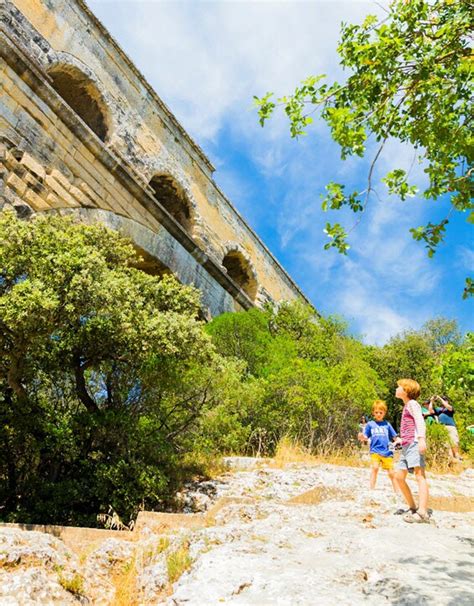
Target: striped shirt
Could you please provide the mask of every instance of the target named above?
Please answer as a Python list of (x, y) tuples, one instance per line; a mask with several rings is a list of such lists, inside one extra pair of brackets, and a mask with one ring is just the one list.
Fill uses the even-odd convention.
[(402, 412), (400, 431), (400, 434), (402, 446), (407, 446), (415, 442), (417, 442), (420, 437), (425, 438), (426, 434), (426, 429), (420, 405), (416, 400), (409, 400), (405, 405)]

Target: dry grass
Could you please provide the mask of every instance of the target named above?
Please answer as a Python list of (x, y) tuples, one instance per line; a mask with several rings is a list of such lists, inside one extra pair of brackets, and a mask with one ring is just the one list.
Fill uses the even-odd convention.
[(196, 479), (200, 479), (204, 476), (209, 479), (213, 479), (223, 474), (227, 470), (221, 457), (217, 456), (211, 456), (206, 454), (193, 452), (185, 456), (183, 460), (183, 465), (191, 467), (192, 469), (196, 471)]
[(42, 566), (44, 562), (42, 558), (36, 555), (20, 555), (14, 560), (9, 561), (6, 559), (7, 551), (2, 551), (0, 554), (0, 568), (10, 569), (21, 567), (33, 567)]
[[(124, 565), (116, 568), (112, 575), (112, 582), (115, 588), (115, 596), (113, 606), (138, 606), (143, 603), (136, 582), (139, 571), (143, 569), (155, 557), (169, 548), (170, 540), (168, 536), (161, 536), (152, 547), (146, 549), (138, 548), (130, 561)], [(163, 593), (164, 597), (169, 593), (167, 588)]]
[(212, 458), (207, 458), (203, 464), (203, 469), (206, 476), (210, 479), (215, 479), (223, 474), (228, 471), (221, 457), (216, 456)]
[(112, 575), (111, 580), (115, 588), (114, 606), (138, 606), (140, 603), (136, 583), (138, 568), (138, 559), (136, 553), (133, 558), (128, 562), (126, 564), (116, 568)]
[(274, 458), (270, 461), (269, 466), (271, 467), (282, 468), (291, 463), (298, 463), (311, 465), (312, 464), (317, 464), (317, 460), (315, 456), (310, 453), (309, 450), (289, 438), (285, 437), (278, 442)]
[(61, 586), (67, 591), (76, 596), (80, 596), (84, 595), (84, 581), (83, 577), (79, 574), (75, 572), (72, 576), (68, 576), (61, 574), (63, 573), (58, 573), (58, 581)]
[(167, 550), (170, 545), (170, 538), (167, 536), (162, 536), (158, 539), (157, 543), (153, 549), (151, 554), (145, 554), (148, 555), (150, 559), (155, 556)]
[[(342, 448), (325, 447), (311, 451), (292, 439), (285, 437), (280, 440), (277, 446), (275, 455), (273, 459), (269, 459), (269, 466), (275, 468), (283, 468), (290, 464), (318, 465), (327, 464), (360, 468), (365, 468), (369, 466), (369, 460), (364, 454), (369, 452), (360, 448)], [(436, 456), (429, 460), (427, 467), (429, 472), (437, 474), (450, 474), (459, 475), (467, 468), (473, 467), (470, 461), (459, 462), (448, 458), (443, 452), (443, 456)], [(398, 458), (397, 452), (395, 455), (395, 463)]]
[(191, 567), (192, 563), (192, 559), (189, 553), (189, 544), (186, 540), (181, 546), (169, 554), (166, 559), (169, 582), (173, 583), (180, 578), (183, 573)]
[(360, 450), (326, 448), (318, 452), (317, 450), (313, 453), (303, 446), (290, 438), (285, 437), (280, 440), (277, 446), (274, 458), (270, 460), (269, 467), (282, 468), (289, 464), (296, 463), (308, 465), (333, 464), (335, 465), (357, 467), (366, 467), (367, 463), (362, 459)]
[(472, 467), (471, 462), (462, 462), (451, 460), (446, 458), (441, 460), (437, 460), (434, 462), (427, 462), (427, 467), (428, 471), (435, 474), (439, 474), (444, 475), (444, 474), (459, 475), (464, 472), (464, 470)]
[(330, 453), (325, 453), (320, 455), (316, 455), (316, 459), (319, 464), (323, 463), (341, 466), (346, 466), (360, 468), (368, 466), (368, 461), (362, 458), (362, 454), (360, 451), (344, 450), (337, 450)]
[[(281, 469), (293, 463), (305, 465), (338, 465), (342, 467), (369, 467), (368, 449), (363, 447), (336, 448), (330, 445), (325, 445), (312, 451), (288, 437), (283, 437), (278, 444), (273, 459), (268, 459), (268, 466), (274, 468)], [(445, 456), (432, 456), (428, 460), (428, 469), (431, 473), (460, 475), (466, 468), (473, 467), (469, 461), (461, 463), (449, 459)], [(399, 456), (395, 454), (395, 462)]]

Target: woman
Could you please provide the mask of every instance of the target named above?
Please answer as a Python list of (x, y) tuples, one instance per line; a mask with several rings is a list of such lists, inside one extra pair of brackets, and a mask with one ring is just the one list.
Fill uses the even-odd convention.
[[(446, 396), (440, 396), (436, 395), (431, 398), (428, 412), (433, 413), (437, 416), (439, 423), (445, 426), (449, 434), (450, 444), (452, 455), (456, 460), (462, 460), (459, 453), (459, 437), (454, 418), (454, 409)], [(442, 405), (435, 408), (434, 404), (436, 400)]]

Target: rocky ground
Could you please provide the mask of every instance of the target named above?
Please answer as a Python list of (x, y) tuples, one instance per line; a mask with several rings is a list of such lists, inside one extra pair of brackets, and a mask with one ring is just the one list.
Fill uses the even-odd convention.
[[(193, 531), (182, 529), (165, 538), (145, 533), (137, 543), (110, 539), (91, 553), (79, 555), (69, 552), (58, 539), (48, 535), (0, 528), (0, 604), (12, 606), (59, 604), (129, 605), (206, 606), (225, 604), (246, 605), (306, 605), (323, 604), (470, 605), (474, 603), (474, 514), (472, 505), (474, 501), (474, 471), (469, 469), (458, 475), (430, 476), (430, 484), (434, 505), (460, 511), (434, 511), (433, 524), (408, 524), (392, 512), (398, 507), (386, 476), (380, 476), (377, 490), (368, 491), (368, 469), (325, 465), (314, 466), (298, 464), (280, 470), (270, 466), (227, 473), (216, 480), (189, 487), (182, 496), (186, 509), (204, 510), (223, 497), (228, 497), (205, 528)], [(252, 466), (252, 462), (237, 460), (233, 464)]]

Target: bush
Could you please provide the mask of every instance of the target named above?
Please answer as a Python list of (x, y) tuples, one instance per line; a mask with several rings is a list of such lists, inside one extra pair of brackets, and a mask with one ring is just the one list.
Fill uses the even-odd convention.
[(433, 423), (427, 426), (427, 444), (426, 461), (429, 467), (440, 470), (444, 470), (448, 468), (450, 461), (450, 444), (449, 435), (446, 427), (439, 423)]
[[(38, 217), (28, 222), (18, 220), (12, 212), (0, 214), (0, 501), (2, 517), (10, 521), (95, 525), (97, 515), (112, 508), (127, 525), (141, 507), (160, 508), (181, 482), (184, 457), (194, 449), (193, 438), (204, 414), (211, 416), (214, 406), (236, 400), (223, 376), (232, 372), (217, 354), (199, 319), (199, 293), (193, 288), (180, 285), (172, 276), (152, 277), (133, 267), (139, 260), (132, 246), (117, 233), (100, 226), (87, 226), (59, 216)], [(239, 369), (230, 384), (239, 386)], [(246, 438), (235, 437), (235, 448)]]
[(460, 438), (460, 448), (472, 459), (474, 436), (466, 428), (474, 424), (474, 367), (473, 363), (474, 355), (474, 333), (468, 333), (461, 344), (448, 346), (441, 357), (438, 365), (434, 370), (434, 376), (438, 383), (439, 391), (448, 395), (455, 411), (455, 418)]
[(279, 441), (285, 436), (309, 449), (320, 450), (325, 447), (345, 447), (355, 434), (358, 419), (370, 401), (377, 397), (378, 377), (363, 357), (363, 347), (344, 333), (344, 326), (337, 320), (317, 318), (311, 308), (299, 301), (282, 305), (274, 312), (257, 310), (222, 316), (211, 322), (207, 329), (221, 354), (237, 357), (246, 364), (249, 376), (246, 382), (252, 382), (254, 397), (248, 399), (244, 414), (240, 414), (239, 422), (249, 435), (248, 451), (272, 455)]

